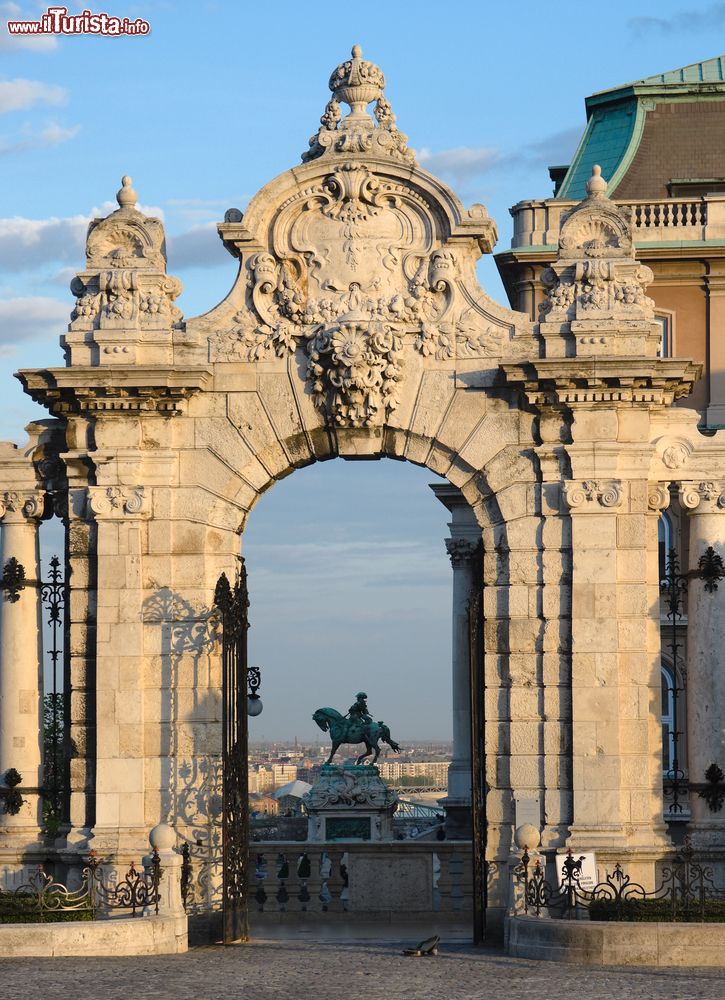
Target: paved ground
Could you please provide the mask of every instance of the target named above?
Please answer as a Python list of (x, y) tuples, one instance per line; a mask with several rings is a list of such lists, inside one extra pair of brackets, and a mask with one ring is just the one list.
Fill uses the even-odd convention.
[(461, 943), (443, 944), (439, 957), (420, 959), (403, 957), (399, 952), (403, 943), (364, 941), (358, 944), (293, 940), (266, 940), (246, 946), (197, 948), (179, 957), (68, 959), (0, 959), (0, 995), (25, 1000), (53, 997), (88, 1000), (214, 1000), (240, 997), (246, 1000), (392, 1000), (497, 1000), (582, 1000), (589, 997), (598, 1000), (724, 1000), (725, 980), (722, 970), (696, 970), (594, 969), (508, 958), (492, 949), (477, 950)]

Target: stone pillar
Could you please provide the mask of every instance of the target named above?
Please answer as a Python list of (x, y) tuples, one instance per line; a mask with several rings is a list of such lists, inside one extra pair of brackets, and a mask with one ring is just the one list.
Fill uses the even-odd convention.
[(151, 515), (151, 501), (144, 486), (88, 486), (88, 508), (96, 520), (97, 533), (96, 712), (95, 820), (92, 846), (98, 850), (134, 849), (145, 834), (146, 825), (144, 795), (145, 780), (144, 717), (143, 687), (144, 675), (142, 580), (143, 553), (147, 547), (145, 522)]
[(566, 483), (565, 496), (571, 511), (573, 567), (572, 578), (572, 685), (574, 814), (570, 843), (576, 850), (595, 849), (603, 856), (626, 850), (641, 860), (643, 878), (649, 878), (655, 853), (668, 846), (662, 814), (661, 730), (659, 726), (659, 603), (655, 569), (656, 537), (647, 531), (648, 483), (608, 479)]
[[(709, 592), (704, 581), (695, 577), (690, 580), (687, 601), (688, 624), (687, 636), (687, 770), (691, 783), (705, 782), (705, 771), (714, 762), (725, 770), (725, 615), (725, 582), (721, 582), (716, 590)], [(725, 482), (681, 483), (680, 498), (682, 506), (689, 511), (689, 572), (698, 573), (698, 562), (710, 545), (718, 555), (725, 559)], [(692, 816), (690, 827), (693, 844), (697, 846), (722, 845), (725, 832), (725, 812), (711, 812), (703, 799), (693, 792), (689, 797)]]
[(453, 757), (448, 772), (448, 793), (442, 803), (446, 809), (446, 828), (449, 837), (458, 839), (470, 836), (471, 778), (469, 644), (468, 605), (473, 584), (473, 558), (480, 544), (481, 532), (470, 507), (458, 489), (452, 486), (437, 486), (431, 486), (436, 495), (453, 515), (449, 526), (452, 535), (445, 542), (453, 569), (452, 605), (452, 704)]
[(8, 846), (18, 851), (37, 845), (42, 818), (39, 789), (42, 784), (42, 627), (39, 582), (40, 573), (38, 523), (43, 511), (44, 492), (40, 490), (6, 491), (0, 499), (2, 526), (0, 533), (0, 572), (13, 557), (24, 568), (26, 584), (16, 595), (6, 589), (0, 595), (0, 781), (11, 767), (20, 773), (23, 782), (17, 788), (25, 802), (15, 816), (0, 808), (0, 846)]

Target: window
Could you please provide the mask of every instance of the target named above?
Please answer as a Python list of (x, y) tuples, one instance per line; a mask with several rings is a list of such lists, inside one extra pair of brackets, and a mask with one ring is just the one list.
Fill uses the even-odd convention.
[[(662, 702), (662, 762), (663, 770), (666, 774), (673, 767), (674, 751), (672, 736), (674, 728), (674, 685), (673, 674), (670, 668), (664, 662), (661, 666)], [(681, 761), (677, 761), (681, 768)]]
[(672, 356), (672, 314), (662, 315), (655, 315), (655, 320), (660, 327), (660, 343), (657, 354), (658, 357), (668, 357)]
[(659, 578), (661, 582), (667, 576), (667, 562), (670, 551), (674, 546), (673, 528), (670, 516), (667, 512), (662, 512), (659, 519), (658, 526), (658, 545), (659, 567)]

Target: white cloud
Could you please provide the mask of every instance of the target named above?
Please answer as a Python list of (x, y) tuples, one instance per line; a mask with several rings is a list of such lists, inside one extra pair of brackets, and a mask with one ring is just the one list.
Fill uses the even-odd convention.
[(167, 237), (169, 268), (172, 273), (184, 268), (195, 267), (214, 267), (225, 263), (227, 259), (227, 253), (220, 241), (214, 221), (201, 225), (195, 226), (180, 235)]
[(82, 263), (84, 256), (85, 237), (89, 221), (89, 216), (77, 215), (72, 217), (37, 220), (19, 217), (0, 219), (0, 269), (17, 272), (31, 269), (50, 262)]
[(3, 354), (10, 354), (25, 341), (40, 339), (44, 337), (57, 336), (66, 330), (70, 312), (68, 302), (41, 296), (29, 296), (0, 300), (0, 348)]
[(65, 103), (67, 99), (67, 91), (60, 86), (47, 84), (38, 81), (20, 78), (9, 80), (0, 80), (0, 113), (4, 113), (21, 110), (26, 110), (40, 104), (57, 106)]
[(189, 225), (195, 226), (211, 222), (221, 221), (227, 208), (234, 207), (244, 210), (249, 199), (247, 195), (231, 199), (216, 199), (186, 198), (168, 199), (166, 203), (171, 211)]
[[(117, 210), (117, 202), (109, 200), (98, 206), (94, 206), (88, 214), (46, 219), (31, 219), (23, 217), (0, 218), (0, 272), (11, 273), (31, 272), (50, 264), (62, 265), (47, 279), (56, 284), (66, 284), (83, 265), (85, 253), (85, 242), (88, 226), (92, 219), (104, 217)], [(167, 236), (170, 274), (188, 267), (215, 267), (229, 262), (213, 222), (203, 225), (195, 226), (175, 236)], [(139, 210), (145, 215), (163, 219), (163, 208), (151, 205), (139, 205)]]
[(482, 174), (494, 166), (498, 165), (502, 158), (500, 151), (492, 147), (483, 147), (475, 148), (462, 146), (434, 153), (427, 149), (422, 149), (418, 155), (419, 161), (424, 168), (435, 174), (444, 174), (453, 178), (456, 182), (460, 183)]
[(70, 128), (65, 128), (52, 121), (37, 133), (26, 127), (21, 131), (20, 137), (8, 140), (0, 140), (0, 155), (6, 155), (59, 144), (75, 137), (80, 130), (80, 126), (74, 126)]
[(46, 126), (39, 134), (39, 139), (43, 145), (57, 145), (75, 137), (81, 129), (79, 125), (69, 128), (65, 128), (53, 122)]
[[(91, 208), (88, 220), (95, 218), (105, 217), (119, 209), (118, 201), (109, 199), (99, 205)], [(135, 206), (141, 213), (147, 216), (164, 220), (164, 211), (160, 206), (146, 205), (139, 203)]]
[(584, 125), (566, 128), (551, 134), (542, 139), (526, 145), (522, 151), (522, 159), (530, 159), (537, 161), (546, 166), (560, 165), (569, 163), (583, 134)]
[[(10, 35), (7, 29), (7, 20), (39, 20), (39, 15), (36, 9), (32, 14), (25, 11), (17, 4), (13, 2), (0, 3), (0, 51), (11, 51), (22, 49), (40, 52), (54, 51), (58, 46), (57, 36), (52, 35)], [(43, 10), (47, 9), (44, 4)]]
[(725, 25), (725, 2), (716, 2), (702, 9), (688, 9), (680, 10), (667, 17), (639, 16), (631, 18), (626, 22), (634, 34), (640, 37), (644, 37), (654, 33), (664, 35), (669, 35), (674, 33), (715, 31)]

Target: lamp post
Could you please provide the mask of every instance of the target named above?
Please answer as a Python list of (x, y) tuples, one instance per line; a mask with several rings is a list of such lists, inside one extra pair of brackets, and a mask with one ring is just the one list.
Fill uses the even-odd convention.
[(251, 717), (256, 717), (260, 715), (263, 709), (263, 704), (257, 692), (261, 683), (261, 671), (259, 667), (250, 666), (247, 670), (247, 687), (248, 691), (247, 702), (247, 714)]

